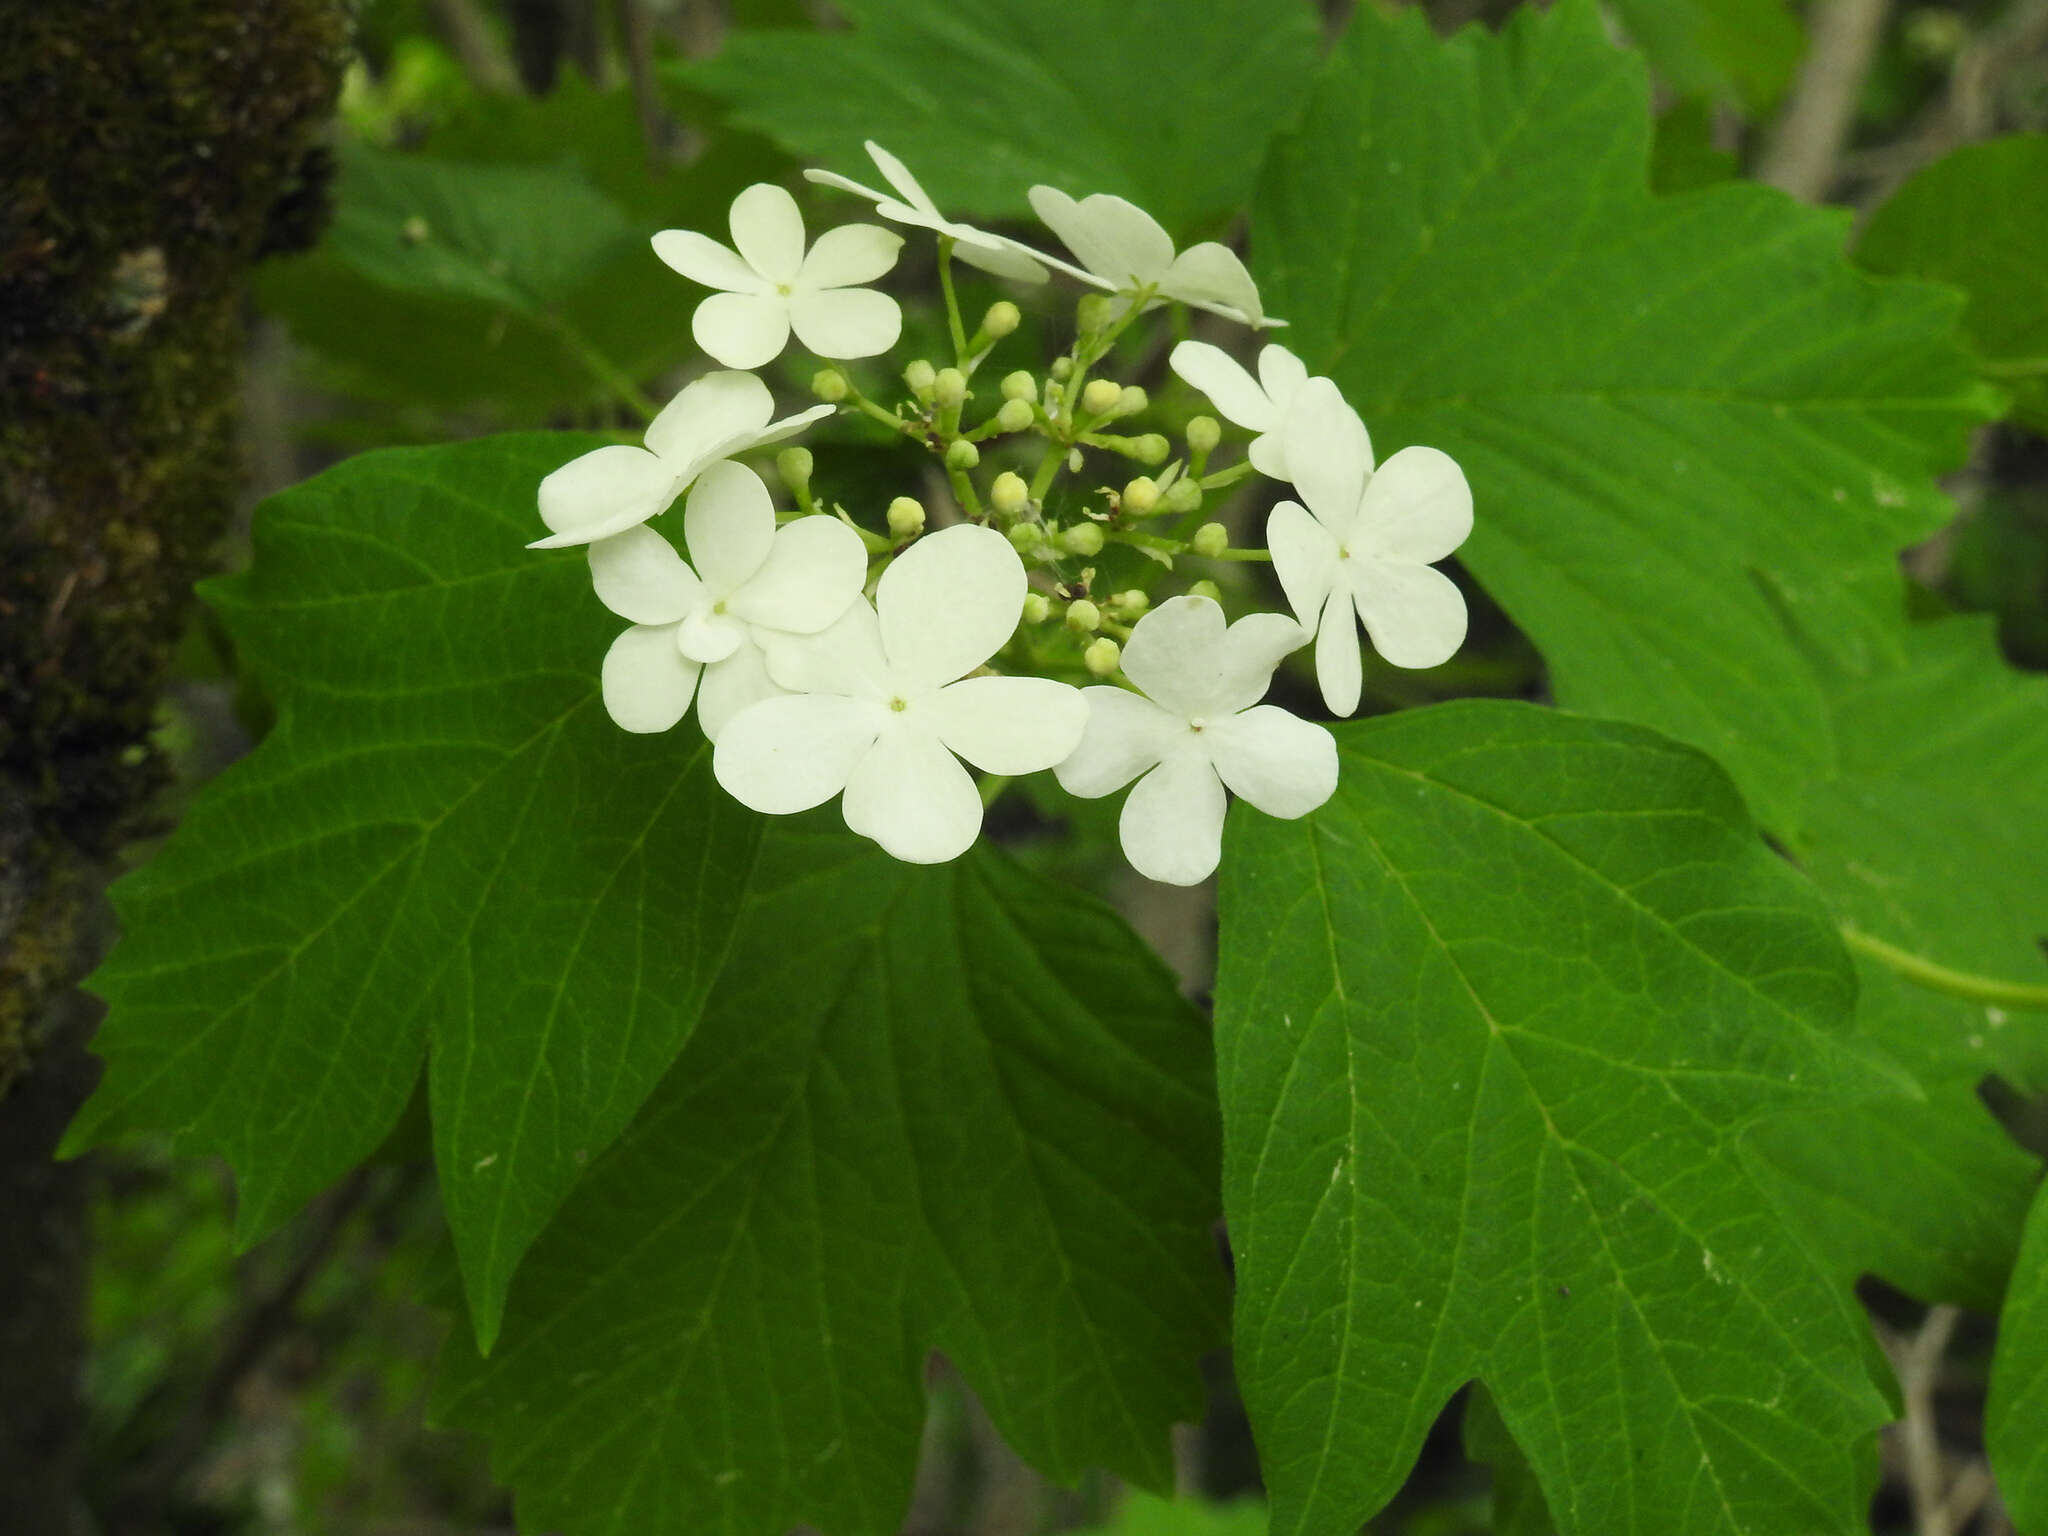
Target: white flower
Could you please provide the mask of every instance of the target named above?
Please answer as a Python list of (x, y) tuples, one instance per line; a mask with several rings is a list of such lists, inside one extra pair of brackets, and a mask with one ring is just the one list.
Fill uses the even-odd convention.
[(1267, 543), (1288, 602), (1304, 627), (1317, 635), (1316, 670), (1325, 702), (1336, 715), (1352, 714), (1360, 698), (1362, 671), (1353, 613), (1386, 661), (1404, 668), (1433, 667), (1451, 658), (1463, 640), (1468, 619), (1462, 593), (1430, 563), (1446, 558), (1465, 540), (1474, 523), (1470, 488), (1456, 463), (1437, 449), (1415, 446), (1400, 450), (1375, 472), (1369, 435), (1332, 381), (1317, 377), (1302, 387), (1281, 430), (1292, 481), (1307, 506), (1282, 501), (1268, 518)]
[(664, 537), (642, 525), (592, 544), (588, 555), (596, 594), (611, 611), (633, 622), (608, 650), (601, 673), (605, 708), (622, 729), (642, 733), (666, 731), (681, 719), (696, 692), (700, 727), (714, 741), (727, 721), (745, 706), (781, 693), (769, 678), (759, 640), (777, 633), (810, 634), (831, 626), (859, 597), (866, 573), (865, 550), (854, 531), (829, 516), (806, 516), (778, 529), (768, 488), (750, 468), (730, 462), (712, 465), (700, 476), (686, 503), (684, 528), (695, 570)]
[(994, 774), (1016, 775), (1050, 767), (1074, 750), (1088, 713), (1077, 689), (1034, 677), (969, 676), (1008, 641), (1017, 623), (1027, 583), (1022, 563), (1007, 539), (989, 528), (962, 523), (923, 537), (888, 568), (878, 584), (874, 607), (861, 601), (815, 640), (770, 646), (774, 679), (793, 694), (752, 705), (730, 721), (715, 745), (714, 770), (720, 784), (747, 806), (770, 815), (804, 811), (842, 793), (845, 824), (905, 862), (932, 863), (953, 859), (972, 845), (983, 819), (979, 793), (958, 757)]
[(1220, 243), (1203, 242), (1176, 255), (1170, 237), (1152, 217), (1121, 197), (1097, 193), (1078, 202), (1055, 188), (1039, 184), (1030, 190), (1029, 201), (1041, 220), (1070, 248), (1086, 271), (1058, 262), (1062, 270), (1113, 292), (1126, 292), (1150, 286), (1158, 298), (1176, 299), (1255, 328), (1286, 323), (1263, 316), (1257, 288), (1238, 256)]
[(793, 328), (800, 343), (821, 358), (846, 359), (873, 356), (893, 346), (901, 330), (901, 312), (894, 298), (856, 285), (878, 279), (895, 265), (902, 238), (874, 225), (847, 225), (826, 231), (806, 253), (804, 224), (794, 198), (781, 187), (764, 183), (746, 188), (732, 203), (729, 223), (737, 251), (695, 231), (666, 230), (652, 237), (655, 254), (679, 274), (720, 291), (699, 304), (692, 319), (693, 336), (704, 351), (729, 368), (762, 367), (781, 353)]
[(864, 146), (894, 193), (894, 197), (828, 171), (813, 169), (805, 170), (806, 179), (853, 193), (876, 203), (879, 214), (895, 222), (929, 229), (956, 241), (953, 254), (963, 262), (994, 275), (1027, 283), (1043, 283), (1050, 275), (1037, 257), (1016, 243), (965, 224), (947, 220), (900, 160), (871, 140)]
[(1304, 364), (1284, 347), (1270, 343), (1259, 352), (1257, 380), (1225, 351), (1207, 343), (1189, 340), (1178, 343), (1170, 355), (1170, 366), (1181, 378), (1208, 396), (1220, 414), (1237, 425), (1258, 433), (1249, 446), (1248, 458), (1259, 473), (1276, 480), (1290, 480), (1281, 430), (1290, 406), (1309, 376)]
[(741, 452), (788, 438), (836, 408), (824, 404), (771, 424), (774, 404), (767, 386), (750, 373), (713, 372), (687, 385), (656, 417), (645, 432), (645, 449), (621, 444), (595, 449), (546, 476), (539, 486), (539, 513), (552, 534), (527, 546), (542, 549), (584, 544), (613, 536), (661, 513), (707, 466)]
[(1075, 753), (1054, 769), (1061, 786), (1085, 799), (1105, 796), (1142, 775), (1121, 810), (1120, 837), (1127, 858), (1143, 876), (1166, 883), (1190, 886), (1208, 877), (1219, 862), (1226, 787), (1271, 816), (1297, 818), (1327, 801), (1339, 779), (1335, 741), (1327, 730), (1275, 706), (1258, 704), (1281, 658), (1307, 641), (1300, 626), (1278, 614), (1250, 614), (1226, 628), (1221, 606), (1204, 596), (1172, 597), (1139, 621), (1122, 653), (1123, 670), (1146, 696), (1103, 685), (1082, 690), (1090, 708), (1087, 729)]

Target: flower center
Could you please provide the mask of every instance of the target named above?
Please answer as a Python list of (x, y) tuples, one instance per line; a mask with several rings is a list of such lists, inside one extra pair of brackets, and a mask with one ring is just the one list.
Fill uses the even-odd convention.
[(780, 296), (789, 297), (792, 293), (792, 285), (788, 283), (780, 283), (776, 285), (776, 291)]
[(890, 698), (889, 705), (892, 711), (901, 712), (907, 710), (907, 700), (900, 696)]
[(1340, 545), (1339, 552), (1339, 560), (1345, 560), (1351, 558), (1350, 552), (1347, 546)]
[(725, 599), (720, 599), (712, 606), (712, 614), (720, 616), (725, 614), (727, 610), (727, 603)]
[(1204, 730), (1207, 722), (1205, 717), (1196, 716), (1190, 718), (1188, 722), (1191, 731), (1198, 733)]

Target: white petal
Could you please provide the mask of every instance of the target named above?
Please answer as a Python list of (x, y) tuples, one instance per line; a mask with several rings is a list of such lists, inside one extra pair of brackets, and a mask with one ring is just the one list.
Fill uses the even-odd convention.
[(721, 458), (750, 449), (771, 445), (797, 435), (813, 422), (831, 416), (837, 408), (831, 404), (821, 404), (766, 426), (753, 429), (719, 443), (710, 457)]
[(1171, 264), (1174, 254), (1171, 239), (1150, 215), (1122, 198), (1106, 194), (1094, 194), (1078, 202), (1057, 189), (1041, 185), (1032, 187), (1028, 197), (1035, 212), (1090, 272), (1121, 289), (1134, 289), (1161, 279)]
[(829, 289), (871, 282), (889, 272), (896, 264), (903, 242), (902, 237), (873, 224), (848, 224), (825, 231), (804, 257), (796, 285), (800, 289)]
[(789, 321), (802, 345), (820, 358), (849, 359), (873, 356), (892, 348), (901, 332), (901, 311), (895, 299), (873, 290), (854, 287), (798, 292), (790, 302)]
[(794, 283), (804, 259), (805, 235), (801, 214), (793, 196), (780, 186), (760, 182), (742, 191), (731, 205), (730, 220), (734, 242), (741, 257), (769, 284)]
[(1305, 364), (1284, 346), (1270, 343), (1261, 349), (1257, 361), (1259, 378), (1264, 391), (1277, 408), (1283, 409), (1309, 378)]
[(1049, 679), (1017, 676), (978, 676), (955, 682), (919, 700), (912, 708), (920, 721), (950, 750), (985, 772), (1018, 776), (1051, 768), (1074, 752), (1086, 727), (1090, 710), (1079, 689)]
[(685, 505), (684, 534), (692, 563), (713, 602), (725, 600), (759, 572), (767, 560), (776, 529), (772, 498), (760, 476), (746, 466), (727, 460), (711, 464), (698, 477)]
[(1424, 565), (1443, 559), (1460, 547), (1474, 526), (1471, 490), (1459, 466), (1444, 452), (1425, 446), (1412, 446), (1395, 452), (1372, 476), (1362, 498), (1359, 521), (1353, 535), (1355, 546), (1370, 554), (1396, 561)]
[(601, 668), (601, 696), (612, 719), (622, 728), (633, 733), (659, 733), (674, 727), (686, 712), (701, 669), (677, 652), (674, 626), (637, 626), (621, 633), (608, 650)]
[(744, 625), (736, 618), (714, 612), (709, 606), (700, 604), (692, 609), (676, 628), (675, 640), (680, 654), (692, 661), (706, 664), (720, 662), (731, 656), (748, 639)]
[(1432, 567), (1354, 558), (1352, 580), (1359, 615), (1378, 653), (1395, 666), (1413, 669), (1434, 667), (1450, 659), (1462, 643), (1467, 629), (1467, 609), (1456, 583)]
[(1343, 582), (1337, 583), (1326, 600), (1317, 631), (1315, 653), (1317, 679), (1326, 705), (1336, 716), (1347, 717), (1356, 711), (1362, 690), (1362, 662), (1351, 593)]
[(919, 692), (955, 681), (985, 662), (1007, 643), (1018, 623), (1027, 584), (1023, 563), (1006, 537), (990, 528), (962, 523), (925, 536), (894, 561), (881, 578), (875, 594), (882, 642), (892, 676)]
[(530, 544), (529, 548), (553, 548), (593, 542), (630, 529), (666, 510), (680, 487), (675, 468), (656, 455), (629, 445), (611, 445), (588, 452), (544, 477), (538, 490), (538, 507), (543, 522), (554, 533)]
[(1213, 724), (1202, 733), (1207, 753), (1226, 787), (1268, 815), (1291, 819), (1305, 814), (1327, 801), (1338, 783), (1338, 759), (1334, 738), (1324, 726), (1302, 720), (1276, 705), (1260, 705)]
[(1215, 242), (1204, 242), (1189, 248), (1173, 260), (1161, 283), (1160, 293), (1257, 328), (1263, 323), (1261, 303), (1255, 283), (1237, 255), (1227, 247)]
[(1207, 597), (1183, 596), (1170, 599), (1140, 619), (1121, 655), (1124, 673), (1153, 699), (1183, 721), (1215, 719), (1239, 711), (1262, 697), (1281, 658), (1307, 641), (1307, 632), (1293, 621), (1277, 614), (1251, 614), (1226, 628), (1221, 607)]
[(841, 807), (848, 828), (873, 840), (894, 857), (912, 863), (938, 863), (956, 858), (971, 846), (981, 827), (982, 805), (970, 774), (934, 735), (903, 722), (886, 731), (852, 770)]
[(672, 462), (679, 470), (692, 475), (707, 459), (725, 456), (722, 451), (712, 451), (728, 441), (760, 431), (773, 414), (773, 398), (767, 386), (754, 374), (732, 371), (711, 372), (685, 386), (658, 414), (644, 437), (648, 449)]
[(1069, 793), (1085, 798), (1097, 798), (1113, 792), (1164, 759), (1169, 747), (1190, 733), (1186, 723), (1147, 698), (1121, 688), (1094, 685), (1081, 691), (1090, 711), (1086, 728), (1073, 753), (1053, 769), (1059, 782)]
[(824, 185), (855, 194), (876, 203), (890, 201), (889, 195), (856, 181), (828, 170), (808, 168), (803, 172), (805, 179), (815, 184)]
[(768, 676), (763, 649), (750, 638), (743, 641), (725, 660), (706, 666), (701, 676), (697, 702), (698, 723), (707, 739), (715, 743), (725, 723), (748, 705), (785, 694)]
[(644, 524), (590, 544), (588, 558), (596, 595), (610, 611), (638, 625), (672, 625), (683, 618), (700, 591), (698, 580), (671, 543)]
[(1125, 803), (1120, 818), (1120, 839), (1127, 858), (1138, 872), (1155, 881), (1178, 885), (1195, 885), (1213, 873), (1220, 859), (1220, 841), (1226, 806), (1223, 785), (1204, 754), (1192, 748), (1180, 749), (1136, 784)]
[(853, 530), (829, 515), (806, 516), (777, 530), (764, 565), (728, 599), (728, 610), (752, 623), (795, 634), (814, 634), (835, 622), (859, 596), (866, 577), (866, 550)]
[(1373, 465), (1369, 433), (1331, 380), (1316, 377), (1305, 384), (1290, 403), (1282, 425), (1283, 449), (1302, 502), (1341, 541), (1349, 535)]
[(780, 355), (788, 341), (790, 301), (778, 294), (716, 293), (699, 304), (692, 317), (692, 334), (699, 348), (729, 369), (750, 369), (764, 366)]
[(1206, 395), (1221, 415), (1240, 426), (1263, 433), (1277, 423), (1277, 414), (1263, 387), (1233, 358), (1217, 346), (1197, 341), (1182, 341), (1173, 348), (1169, 358), (1170, 367), (1185, 381)]
[(923, 213), (937, 215), (937, 207), (901, 160), (872, 140), (863, 142), (865, 149), (887, 182), (909, 207)]
[(1291, 483), (1293, 477), (1285, 452), (1285, 439), (1279, 431), (1270, 431), (1255, 437), (1248, 446), (1248, 457), (1256, 471), (1267, 478)]
[(969, 226), (949, 223), (945, 231), (955, 237), (954, 259), (997, 277), (1027, 284), (1038, 284), (1049, 280), (1047, 266), (1023, 246)]
[(835, 694), (883, 702), (892, 696), (894, 686), (882, 645), (880, 625), (874, 609), (864, 598), (857, 598), (833, 624), (815, 635), (803, 636), (762, 632), (770, 674), (779, 685), (794, 692)]
[(652, 246), (659, 259), (678, 273), (693, 281), (714, 289), (744, 293), (760, 293), (772, 286), (728, 246), (698, 232), (673, 229), (659, 232), (652, 237)]
[(766, 814), (789, 814), (812, 808), (842, 791), (859, 761), (869, 753), (889, 716), (885, 705), (831, 695), (799, 694), (766, 699), (738, 711), (720, 724), (712, 764), (718, 783), (745, 806)]
[(1266, 540), (1276, 573), (1293, 613), (1305, 628), (1314, 628), (1331, 589), (1339, 556), (1338, 540), (1327, 529), (1296, 502), (1278, 502), (1267, 522)]

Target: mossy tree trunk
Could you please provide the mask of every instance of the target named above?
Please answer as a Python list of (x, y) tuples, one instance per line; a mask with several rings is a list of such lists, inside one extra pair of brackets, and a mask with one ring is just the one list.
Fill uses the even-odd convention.
[(347, 0), (0, 0), (0, 374), (0, 1384), (0, 1530), (15, 1536), (60, 1536), (75, 1528), (82, 1417), (77, 1398), (85, 1275), (85, 1214), (79, 1170), (50, 1161), (56, 1138), (92, 1079), (83, 1044), (91, 1014), (74, 986), (98, 956), (103, 876), (121, 844), (146, 824), (163, 772), (149, 735), (194, 578), (206, 571), (226, 526), (239, 476), (234, 424), (244, 276), (262, 254), (307, 242), (320, 217), (326, 160), (317, 145), (334, 100), (348, 36)]

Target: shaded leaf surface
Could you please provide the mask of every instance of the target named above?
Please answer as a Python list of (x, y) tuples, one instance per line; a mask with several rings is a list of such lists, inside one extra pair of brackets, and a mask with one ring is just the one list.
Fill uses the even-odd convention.
[(1199, 1411), (1198, 1355), (1221, 1340), (1222, 1286), (1212, 1238), (1217, 1150), (1207, 1036), (1162, 967), (1107, 910), (983, 850), (939, 868), (902, 865), (817, 820), (771, 834), (730, 962), (691, 1045), (634, 1127), (592, 1173), (520, 1273), (497, 1351), (484, 1363), (458, 1338), (445, 1358), (440, 1415), (486, 1433), (535, 1530), (768, 1533), (806, 1521), (840, 1536), (896, 1531), (908, 1495), (923, 1414), (920, 1370), (928, 1348), (941, 1348), (973, 1384), (1010, 1443), (1056, 1478), (1101, 1463), (1156, 1487), (1171, 1482), (1168, 1424)]
[(1339, 728), (1343, 778), (1333, 801), (1298, 824), (1236, 816), (1226, 851), (1217, 1000), (1226, 1204), (1238, 1266), (1237, 1361), (1282, 1533), (1347, 1531), (1396, 1492), (1432, 1420), (1463, 1381), (1483, 1378), (1565, 1533), (1847, 1531), (1861, 1528), (1869, 1433), (1884, 1417), (1849, 1303), (1774, 1213), (1739, 1140), (1763, 1116), (1883, 1092), (1890, 1081), (1845, 1040), (1855, 989), (1847, 957), (1811, 888), (1763, 847), (1726, 777), (1700, 755), (1639, 730), (1513, 705), (1470, 703)]
[(1997, 1484), (2012, 1521), (2023, 1531), (2048, 1527), (2048, 1363), (2048, 1195), (2036, 1199), (2002, 1312), (1987, 1405), (1986, 1440)]
[(73, 1146), (139, 1126), (178, 1132), (185, 1152), (220, 1152), (237, 1171), (239, 1235), (251, 1241), (375, 1148), (402, 1112), (431, 1038), (434, 1138), (444, 1200), (482, 1333), (491, 1334), (503, 1289), (524, 1248), (590, 1159), (622, 1129), (690, 1032), (719, 966), (752, 859), (757, 820), (714, 791), (701, 737), (632, 737), (612, 726), (597, 697), (597, 664), (618, 624), (592, 598), (583, 561), (528, 552), (538, 478), (592, 441), (564, 434), (362, 455), (268, 502), (257, 519), (254, 569), (211, 589), (251, 668), (282, 698), (280, 724), (255, 754), (208, 789), (160, 855), (115, 889), (125, 937), (92, 981), (111, 1008), (97, 1045), (109, 1071), (73, 1132)]
[[(943, 209), (992, 217), (1028, 218), (1027, 189), (1048, 182), (1077, 197), (1103, 191), (1130, 198), (1179, 234), (1241, 208), (1272, 133), (1292, 116), (1313, 62), (1317, 32), (1314, 10), (1299, 0), (1208, 0), (1194, 21), (1182, 0), (1129, 0), (1110, 13), (1090, 0), (1042, 0), (1032, 5), (963, 7), (945, 0), (845, 0), (851, 31), (823, 33), (778, 30), (734, 33), (718, 56), (687, 71), (689, 80), (732, 103), (734, 122), (767, 134), (790, 150), (870, 185), (879, 185), (862, 143), (873, 138), (903, 158)], [(1137, 82), (1153, 82), (1162, 97), (1139, 133), (1131, 129)], [(830, 93), (815, 88), (821, 78), (836, 82)]]

